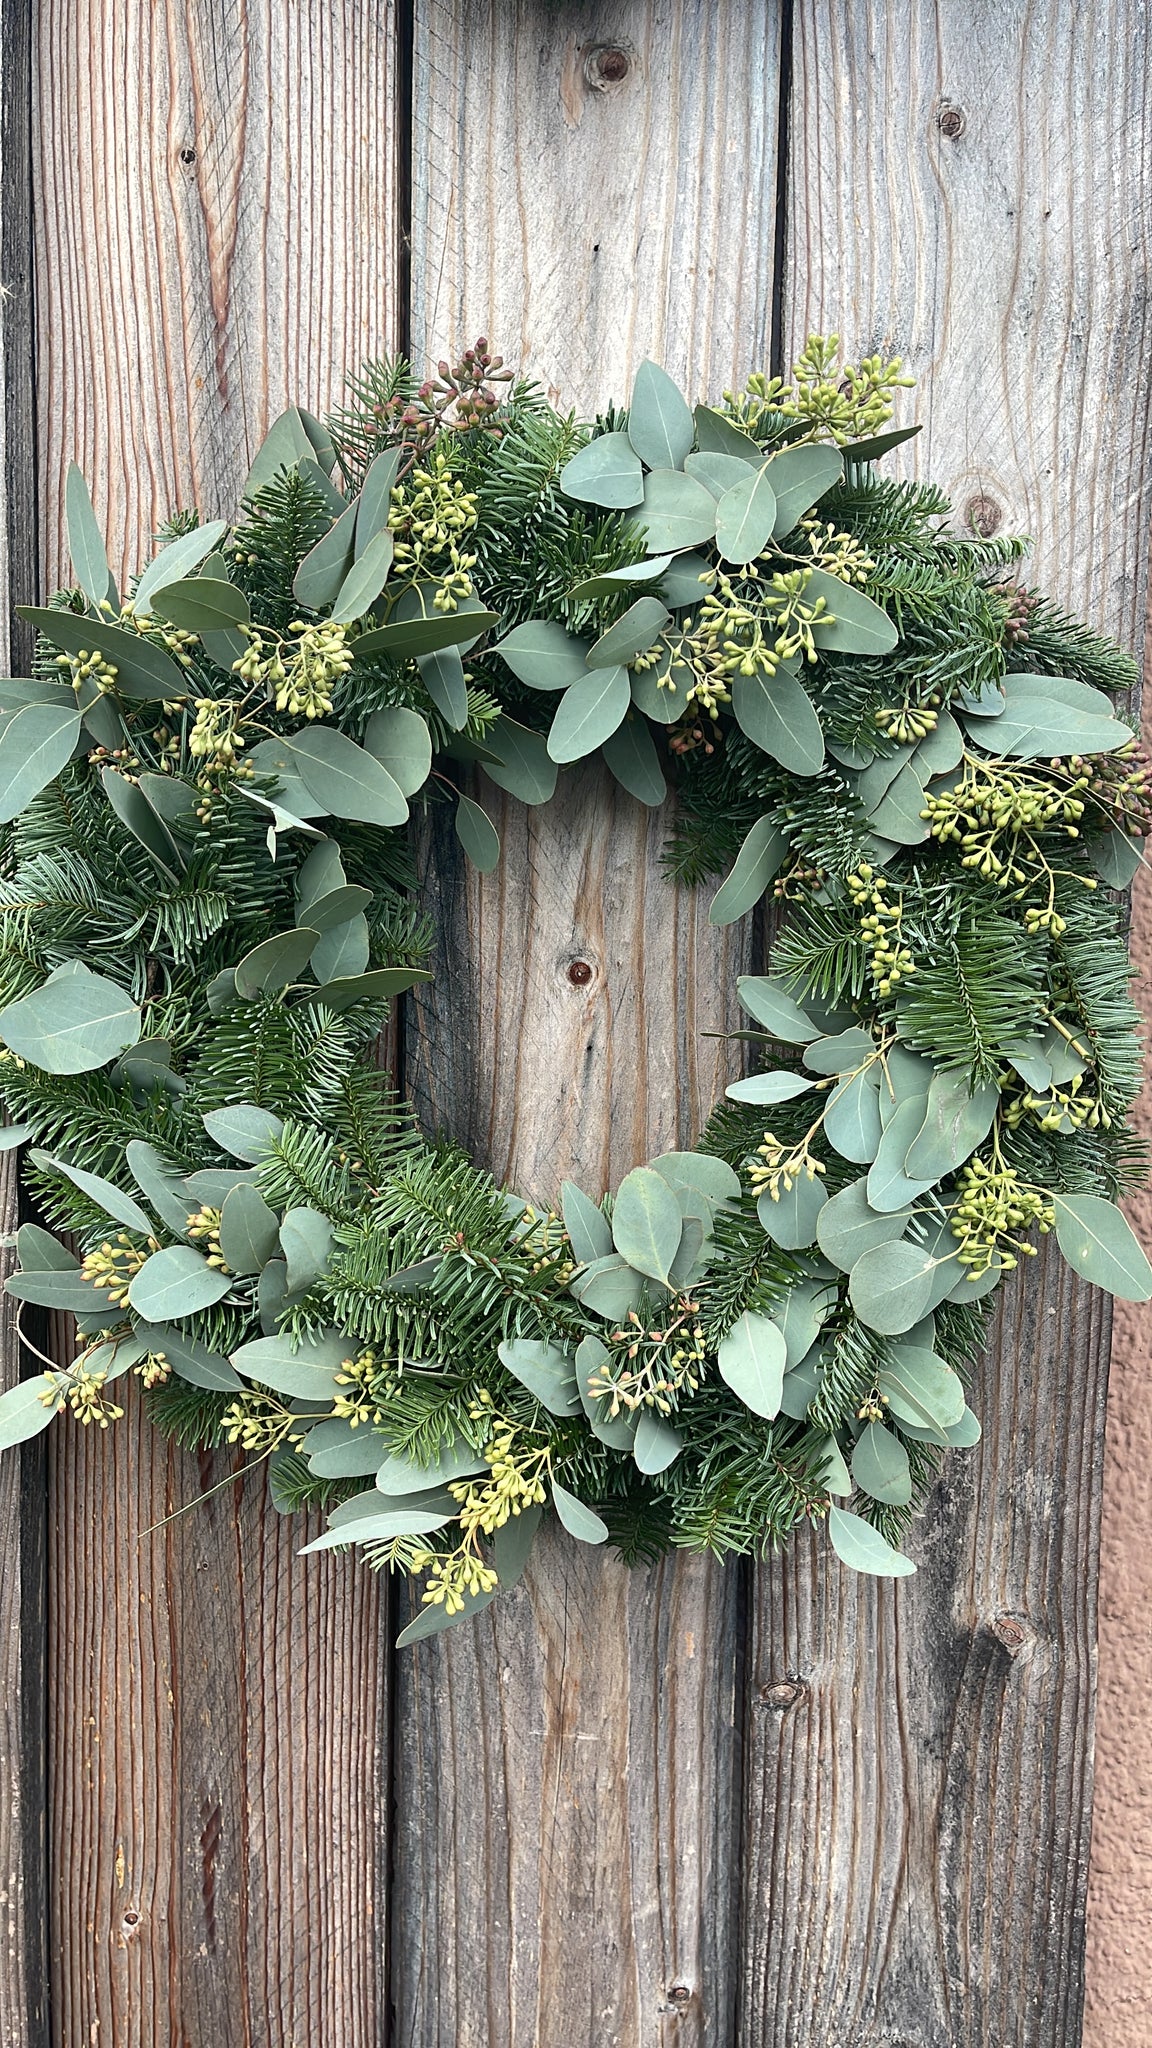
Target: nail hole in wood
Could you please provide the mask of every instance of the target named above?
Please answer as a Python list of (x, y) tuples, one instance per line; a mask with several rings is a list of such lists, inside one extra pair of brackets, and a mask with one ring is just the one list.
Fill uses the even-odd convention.
[(945, 104), (941, 109), (938, 116), (938, 124), (942, 134), (949, 139), (957, 139), (964, 134), (966, 126), (966, 116), (961, 108), (952, 104)]

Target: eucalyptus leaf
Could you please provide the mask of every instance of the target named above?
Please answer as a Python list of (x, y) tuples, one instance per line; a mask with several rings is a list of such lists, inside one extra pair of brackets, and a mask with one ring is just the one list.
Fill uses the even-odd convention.
[(367, 470), (356, 505), (355, 553), (358, 557), (364, 554), (376, 536), (387, 528), (392, 506), (392, 493), (396, 483), (401, 459), (401, 449), (394, 447), (385, 450), (373, 458)]
[(381, 656), (391, 659), (419, 658), (441, 650), (470, 645), (483, 633), (499, 623), (498, 614), (485, 611), (472, 612), (462, 603), (455, 612), (391, 618), (385, 625), (372, 628), (357, 637), (349, 647), (355, 660), (372, 660)]
[(619, 596), (622, 588), (632, 583), (656, 582), (661, 580), (673, 560), (671, 556), (648, 558), (638, 563), (600, 572), (582, 580), (567, 593), (574, 600)]
[(628, 414), (628, 439), (635, 452), (650, 469), (680, 470), (693, 444), (695, 430), (692, 410), (667, 372), (649, 358), (639, 364), (634, 380)]
[(842, 1157), (856, 1163), (870, 1163), (876, 1156), (882, 1137), (879, 1097), (879, 1071), (874, 1063), (841, 1081), (829, 1098), (825, 1113), (824, 1126), (825, 1135)]
[(541, 1340), (516, 1338), (503, 1340), (497, 1347), (499, 1357), (506, 1368), (549, 1412), (563, 1416), (571, 1415), (580, 1406), (574, 1357), (560, 1346)]
[(348, 625), (368, 614), (384, 589), (392, 564), (395, 544), (392, 533), (386, 528), (377, 532), (347, 570), (336, 595), (330, 616), (334, 623)]
[(573, 1256), (579, 1265), (613, 1255), (613, 1242), (611, 1224), (600, 1208), (572, 1182), (567, 1180), (561, 1183), (562, 1218), (571, 1244)]
[(849, 1297), (858, 1317), (867, 1327), (885, 1336), (906, 1333), (928, 1311), (936, 1262), (924, 1247), (902, 1239), (874, 1245), (858, 1256), (849, 1278)]
[(644, 1292), (644, 1279), (618, 1252), (587, 1262), (569, 1283), (569, 1289), (581, 1306), (613, 1322), (620, 1322), (639, 1304)]
[[(781, 1299), (774, 1307), (772, 1321), (779, 1327), (784, 1337), (786, 1349), (786, 1371), (792, 1371), (806, 1358), (838, 1299), (838, 1286), (836, 1281), (820, 1278), (800, 1280), (791, 1285)], [(829, 1203), (821, 1213), (826, 1214)]]
[(152, 610), (179, 629), (199, 635), (205, 632), (217, 632), (248, 623), (251, 615), (248, 600), (244, 592), (230, 581), (202, 574), (172, 582), (153, 594)]
[(26, 809), (31, 802), (69, 763), (80, 736), (81, 720), (73, 700), (72, 706), (30, 702), (0, 724), (0, 824), (10, 822)]
[(595, 1436), (611, 1448), (631, 1453), (637, 1425), (637, 1415), (626, 1410), (617, 1415), (611, 1415), (611, 1397), (592, 1392), (592, 1385), (611, 1356), (606, 1346), (593, 1336), (586, 1336), (578, 1346), (576, 1354), (577, 1386), (580, 1400)]
[(635, 1168), (620, 1184), (613, 1207), (612, 1232), (616, 1250), (634, 1270), (667, 1285), (669, 1269), (679, 1246), (682, 1227), (682, 1213), (675, 1195), (664, 1178), (649, 1166)]
[(630, 701), (629, 673), (622, 666), (585, 673), (582, 679), (570, 685), (561, 698), (548, 735), (547, 751), (553, 761), (563, 764), (582, 758), (591, 753), (614, 733), (627, 714)]
[(699, 403), (694, 410), (694, 419), (697, 448), (702, 451), (716, 452), (734, 456), (759, 466), (764, 460), (763, 451), (757, 442), (741, 430), (723, 412)]
[(729, 1085), (725, 1091), (728, 1098), (740, 1102), (766, 1105), (791, 1100), (811, 1091), (816, 1084), (802, 1074), (787, 1070), (778, 1070), (747, 1077)]
[(128, 1290), (128, 1299), (135, 1312), (146, 1321), (155, 1322), (178, 1319), (212, 1306), (227, 1294), (232, 1283), (229, 1277), (210, 1265), (200, 1252), (187, 1245), (176, 1245), (153, 1253), (134, 1276)]
[(999, 1102), (999, 1090), (991, 1083), (970, 1093), (966, 1074), (940, 1070), (931, 1077), (923, 1126), (911, 1143), (905, 1161), (905, 1172), (910, 1180), (937, 1180), (962, 1165), (989, 1133)]
[(891, 652), (899, 640), (898, 628), (887, 613), (859, 590), (826, 571), (814, 569), (809, 574), (804, 593), (805, 601), (812, 604), (823, 597), (827, 609), (825, 617), (818, 620), (813, 627), (813, 637), (820, 650), (876, 657)]
[(658, 1417), (650, 1407), (644, 1407), (639, 1414), (633, 1446), (633, 1455), (636, 1466), (644, 1474), (654, 1476), (667, 1469), (680, 1454), (684, 1442), (671, 1426)]
[(232, 1272), (241, 1275), (258, 1274), (276, 1253), (278, 1242), (278, 1219), (254, 1185), (242, 1184), (230, 1190), (222, 1206), (219, 1233), (221, 1254)]
[[(101, 772), (101, 784), (111, 807), (122, 824), (172, 878), (178, 877), (184, 867), (184, 860), (170, 831), (140, 786), (112, 768), (106, 767)], [(0, 743), (0, 773), (2, 773), (2, 743)]]
[(719, 500), (716, 509), (716, 546), (722, 560), (737, 565), (748, 564), (763, 552), (772, 537), (777, 511), (776, 500), (769, 474), (769, 465), (736, 481)]
[(468, 694), (462, 659), (458, 647), (452, 646), (425, 654), (417, 658), (417, 665), (430, 699), (452, 730), (459, 731), (466, 726), (468, 719)]
[(839, 450), (824, 443), (808, 443), (799, 447), (785, 449), (771, 457), (767, 472), (776, 500), (777, 507), (773, 533), (778, 539), (793, 531), (801, 518), (842, 477), (843, 463)]
[(742, 1191), (739, 1176), (725, 1160), (701, 1151), (684, 1152), (673, 1151), (661, 1155), (648, 1162), (650, 1169), (660, 1175), (679, 1196), (682, 1206), (694, 1210), (701, 1206), (711, 1212), (739, 1199)]
[(709, 923), (717, 927), (732, 923), (752, 909), (761, 900), (786, 857), (789, 845), (769, 816), (758, 820), (750, 829), (731, 870), (713, 899), (709, 911)]
[(732, 709), (738, 725), (750, 740), (794, 775), (805, 777), (817, 774), (825, 759), (823, 732), (811, 699), (791, 669), (781, 665), (772, 676), (737, 674), (732, 683)]
[(65, 508), (69, 551), (79, 584), (91, 604), (98, 608), (107, 601), (117, 602), (116, 588), (86, 482), (76, 463), (70, 462), (66, 476), (65, 491)]
[(32, 1163), (40, 1168), (57, 1173), (66, 1178), (109, 1216), (126, 1228), (146, 1237), (152, 1235), (153, 1223), (133, 1197), (102, 1176), (80, 1168), (50, 1153), (34, 1150), (28, 1154)]
[(333, 1242), (333, 1226), (329, 1218), (313, 1207), (302, 1205), (289, 1209), (282, 1218), (279, 1228), (279, 1242), (286, 1261), (286, 1285), (289, 1293), (304, 1292), (323, 1276), (328, 1265)]
[(162, 647), (133, 630), (69, 612), (22, 605), (15, 607), (19, 616), (29, 621), (52, 644), (71, 657), (96, 652), (115, 670), (116, 689), (124, 696), (146, 700), (179, 700), (189, 695), (189, 676)]
[(670, 622), (670, 613), (657, 597), (645, 595), (637, 598), (623, 615), (594, 641), (587, 654), (587, 666), (591, 669), (612, 668), (627, 663), (653, 646), (662, 630)]
[(484, 810), (469, 797), (459, 796), (455, 816), (455, 831), (471, 863), (482, 873), (491, 872), (498, 864), (501, 850), (499, 834)]
[(486, 1459), (462, 1439), (457, 1438), (449, 1441), (433, 1464), (422, 1464), (396, 1453), (389, 1455), (380, 1466), (376, 1480), (377, 1489), (384, 1495), (403, 1496), (454, 1483), (488, 1469)]
[(603, 756), (615, 778), (627, 792), (649, 807), (660, 807), (667, 795), (667, 787), (653, 740), (644, 721), (632, 712), (627, 712), (623, 721), (612, 736), (603, 743)]
[(883, 1085), (880, 1097), (882, 1118), (885, 1128), (868, 1176), (868, 1200), (873, 1210), (885, 1214), (906, 1212), (909, 1205), (933, 1186), (938, 1176), (931, 1174), (923, 1178), (911, 1179), (905, 1171), (905, 1161), (910, 1146), (923, 1128), (928, 1096), (913, 1096), (901, 1101), (889, 1113), (886, 1109)]
[(674, 552), (710, 541), (715, 533), (717, 502), (702, 482), (670, 467), (650, 470), (645, 479), (642, 504), (636, 520), (646, 528), (648, 550), (652, 555)]
[(554, 1479), (551, 1483), (553, 1502), (559, 1519), (568, 1533), (578, 1540), (593, 1545), (600, 1545), (609, 1539), (609, 1528), (602, 1518)]
[(9, 1388), (0, 1394), (0, 1452), (32, 1439), (47, 1427), (57, 1411), (57, 1403), (62, 1397), (54, 1376), (41, 1372), (33, 1377)]
[(485, 732), (484, 745), (496, 758), (485, 761), (485, 772), (496, 785), (529, 805), (539, 805), (550, 801), (555, 792), (558, 775), (557, 765), (549, 756), (544, 736), (512, 719), (506, 712)]
[(95, 1071), (138, 1042), (141, 1032), (141, 1012), (117, 984), (90, 971), (80, 960), (73, 960), (55, 969), (38, 989), (0, 1010), (0, 1038), (15, 1054), (48, 1073), (60, 1075)]
[(1152, 1299), (1152, 1267), (1122, 1212), (1111, 1202), (1100, 1196), (1055, 1194), (1056, 1236), (1062, 1255), (1075, 1272), (1123, 1301), (1142, 1302)]
[(913, 1489), (908, 1455), (898, 1438), (881, 1424), (871, 1423), (865, 1427), (854, 1449), (851, 1465), (851, 1476), (857, 1488), (876, 1500), (889, 1505), (904, 1506), (911, 1502)]
[(779, 1412), (787, 1354), (786, 1336), (777, 1324), (764, 1316), (746, 1310), (719, 1343), (717, 1358), (720, 1375), (733, 1392), (757, 1415), (771, 1419)]
[(991, 726), (978, 726), (971, 736), (997, 754), (1024, 760), (1080, 754), (1107, 753), (1131, 743), (1132, 731), (1113, 717), (1113, 704), (1103, 693), (1070, 678), (1012, 673), (1003, 679), (1004, 710)]
[(781, 1189), (776, 1200), (766, 1189), (760, 1196), (757, 1205), (757, 1216), (766, 1234), (783, 1249), (794, 1250), (806, 1248), (814, 1242), (820, 1215), (828, 1199), (822, 1179), (818, 1176), (810, 1177), (803, 1171), (789, 1189)]
[(299, 978), (307, 965), (319, 936), (316, 928), (302, 927), (278, 933), (258, 944), (237, 963), (235, 970), (235, 987), (237, 995), (244, 1001), (280, 991)]
[(148, 1352), (167, 1361), (176, 1375), (187, 1383), (212, 1392), (243, 1392), (244, 1383), (227, 1358), (210, 1350), (199, 1340), (171, 1325), (142, 1321), (136, 1327), (136, 1335), (145, 1345)]
[(187, 1235), (187, 1225), (194, 1206), (187, 1198), (178, 1169), (168, 1163), (149, 1142), (141, 1140), (130, 1140), (125, 1150), (126, 1161), (134, 1179), (167, 1230), (182, 1238)]
[(357, 504), (351, 504), (342, 511), (329, 529), (303, 558), (293, 580), (293, 593), (302, 606), (315, 611), (327, 611), (333, 606), (352, 565), (358, 514)]
[[(803, 1064), (811, 1072), (824, 1076), (852, 1074), (875, 1058), (877, 1048), (871, 1032), (859, 1026), (851, 1026), (841, 1032), (819, 1038), (806, 1047), (803, 1056)], [(879, 1079), (880, 1069), (877, 1063), (873, 1076)]]
[(336, 982), (354, 980), (364, 975), (370, 958), (370, 934), (366, 917), (360, 912), (321, 934), (311, 954), (309, 969), (324, 989)]
[(312, 725), (281, 742), (295, 772), (316, 804), (325, 812), (342, 819), (393, 827), (407, 821), (408, 805), (398, 785), (372, 754), (332, 726)]
[(588, 680), (587, 657), (591, 643), (570, 633), (557, 621), (537, 618), (517, 627), (493, 648), (520, 681), (531, 687), (548, 690), (567, 690), (571, 685)]
[(283, 1121), (272, 1113), (256, 1105), (243, 1103), (231, 1105), (205, 1114), (202, 1120), (209, 1135), (220, 1148), (251, 1164), (258, 1164), (271, 1150), (284, 1131)]
[(891, 1578), (909, 1576), (917, 1569), (912, 1561), (897, 1551), (865, 1519), (833, 1505), (828, 1508), (828, 1532), (832, 1548), (844, 1563), (857, 1572)]
[(896, 1242), (904, 1235), (911, 1213), (909, 1207), (888, 1212), (878, 1211), (869, 1201), (867, 1178), (851, 1184), (832, 1197), (823, 1208), (817, 1221), (817, 1241), (824, 1256), (843, 1272), (850, 1273), (857, 1260), (866, 1251)]
[(560, 474), (559, 487), (567, 496), (608, 509), (625, 510), (640, 504), (643, 493), (643, 473), (641, 464), (626, 434), (617, 432), (594, 437), (566, 463)]
[[(746, 482), (760, 473), (763, 466), (762, 462), (750, 464), (746, 457), (719, 451), (706, 450), (690, 454), (683, 465), (686, 473), (703, 483), (718, 501), (735, 485)], [(773, 498), (773, 517), (775, 510), (775, 503)]]
[(239, 1346), (231, 1355), (233, 1365), (246, 1377), (289, 1398), (327, 1407), (340, 1391), (339, 1377), (357, 1346), (354, 1340), (334, 1330), (326, 1330), (295, 1342), (287, 1336), (262, 1337)]
[(740, 976), (736, 982), (740, 1005), (775, 1039), (783, 1043), (806, 1044), (825, 1035), (782, 986), (766, 977)]

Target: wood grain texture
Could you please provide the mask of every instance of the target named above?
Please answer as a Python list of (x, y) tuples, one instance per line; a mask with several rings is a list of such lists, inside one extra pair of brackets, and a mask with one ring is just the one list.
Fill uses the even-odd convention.
[(1080, 2039), (1085, 1895), (1090, 1832), (1095, 1580), (1108, 1337), (1107, 1305), (1048, 1253), (1006, 1292), (972, 1397), (986, 1434), (972, 1460), (952, 1461), (909, 1545), (920, 1566), (915, 1580), (881, 1586), (835, 1568), (823, 1543), (793, 1549), (781, 1564), (758, 1574), (749, 1670), (751, 1699), (741, 1935), (740, 2043), (752, 2048), (904, 2048), (1069, 2048)]
[[(0, 2048), (41, 2048), (46, 2022), (44, 1652), (45, 1519), (42, 1446), (35, 1442), (0, 1459)], [(36, 594), (35, 506), (36, 502), (32, 264), (30, 27), (27, 10), (15, 0), (0, 3), (0, 384), (0, 666), (6, 674), (23, 671), (27, 658), (26, 634), (11, 610), (18, 597)], [(0, 1388), (17, 1383), (24, 1365), (16, 1324), (15, 1303), (0, 1295)], [(18, 1221), (17, 1161), (12, 1152), (0, 1156), (0, 1229), (8, 1233)], [(12, 1270), (13, 1254), (0, 1254), (0, 1275)]]
[[(297, 1553), (303, 1526), (275, 1517), (258, 1474), (154, 1536), (142, 1533), (230, 1470), (225, 1459), (196, 1462), (155, 1442), (136, 1406), (109, 1439), (62, 1430), (52, 1456), (50, 1555), (54, 2043), (69, 2048), (377, 2048), (386, 1929), (388, 1691), (378, 1582), (342, 1562), (318, 1575)], [(89, 476), (115, 564), (138, 561), (154, 523), (177, 503), (228, 513), (268, 418), (295, 398), (320, 409), (338, 397), (344, 369), (394, 340), (397, 231), (395, 27), (391, 0), (189, 0), (169, 6), (42, 0), (36, 11), (36, 172), (43, 556), (48, 579), (61, 574), (62, 472), (74, 456)]]
[[(630, 1577), (617, 1561), (548, 1540), (518, 1592), (466, 1630), (406, 1653), (397, 1667), (396, 2038), (408, 2048), (485, 2041), (497, 2048), (531, 2048), (569, 2036), (601, 2047), (730, 2042), (735, 1989), (731, 1945), (738, 1575), (686, 1560)], [(766, 354), (773, 260), (778, 39), (775, 9), (627, 4), (570, 11), (546, 5), (424, 4), (416, 7), (413, 255), (415, 340), (433, 355), (480, 330), (545, 378), (559, 403), (587, 406), (627, 390), (636, 360), (651, 351), (692, 388), (722, 384)], [(710, 931), (702, 898), (675, 892), (659, 874), (666, 819), (646, 816), (595, 767), (564, 775), (556, 801), (534, 813), (487, 791), (505, 842), (500, 869), (482, 882), (464, 870), (439, 824), (429, 847), (441, 969), (414, 1015), (408, 1076), (426, 1120), (449, 1128), (525, 1193), (551, 1201), (565, 1173), (597, 1191), (655, 1150), (693, 1137), (733, 1058), (704, 1032), (732, 1022), (732, 987), (749, 935)], [(575, 960), (593, 969), (587, 983), (568, 979)]]
[[(1005, 1303), (975, 1399), (988, 1433), (970, 1482), (953, 1467), (912, 1547), (923, 1569), (915, 1586), (873, 1593), (799, 1556), (758, 1576), (753, 1677), (770, 1689), (749, 1745), (742, 2044), (858, 2048), (905, 2040), (938, 2048), (1051, 2048), (1080, 2039), (1095, 1666), (1094, 1621), (1108, 1325), (1103, 1309), (1048, 1258)], [(1148, 506), (1149, 224), (1142, 169), (1150, 135), (1145, 15), (1061, 6), (989, 5), (974, 36), (970, 7), (829, 7), (807, 0), (796, 13), (784, 326), (794, 347), (810, 329), (839, 328), (852, 349), (895, 346), (926, 380), (915, 411), (927, 422), (907, 461), (952, 489), (959, 509), (986, 529), (1032, 530), (1035, 578), (1069, 608), (1136, 645), (1142, 611)]]

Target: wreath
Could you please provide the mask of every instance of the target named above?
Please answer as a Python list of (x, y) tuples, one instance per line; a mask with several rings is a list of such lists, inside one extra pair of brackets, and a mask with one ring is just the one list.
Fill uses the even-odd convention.
[[(0, 1093), (38, 1214), (16, 1234), (18, 1302), (75, 1314), (82, 1346), (0, 1397), (0, 1445), (26, 1440), (62, 1411), (103, 1428), (119, 1415), (117, 1378), (136, 1375), (154, 1423), (187, 1447), (229, 1443), (266, 1462), (276, 1507), (326, 1506), (329, 1527), (308, 1549), (360, 1546), (371, 1563), (424, 1578), (411, 1640), (477, 1610), (518, 1577), (547, 1504), (574, 1538), (643, 1560), (671, 1546), (762, 1555), (816, 1522), (847, 1566), (892, 1577), (915, 1569), (897, 1545), (944, 1452), (980, 1436), (964, 1393), (994, 1288), (1049, 1229), (1075, 1272), (1130, 1301), (1152, 1295), (1152, 1269), (1115, 1204), (1143, 1170), (1127, 1119), (1141, 1068), (1120, 902), (1151, 820), (1148, 760), (1114, 700), (1137, 680), (1131, 660), (1016, 579), (1024, 543), (956, 531), (941, 492), (876, 467), (914, 428), (889, 429), (900, 362), (840, 363), (836, 338), (810, 341), (788, 381), (762, 376), (694, 412), (660, 367), (642, 364), (627, 407), (585, 425), (506, 370), (484, 341), (419, 385), (402, 359), (371, 365), (327, 424), (295, 408), (277, 420), (254, 461), (237, 525), (178, 512), (127, 595), (117, 590), (82, 476), (69, 472), (66, 517), (77, 587), (22, 613), (39, 635), (31, 678), (0, 684)], [(693, 1151), (668, 1153), (627, 1174), (611, 1200), (567, 1184), (543, 1214), (418, 1127), (375, 1061), (388, 1003), (427, 976), (431, 944), (405, 830), (412, 805), (451, 803), (464, 850), (485, 871), (500, 857), (494, 825), (457, 783), (473, 762), (525, 804), (547, 803), (561, 767), (596, 752), (639, 803), (677, 799), (667, 869), (690, 884), (727, 870), (709, 914), (722, 925), (769, 898), (779, 916), (769, 972), (739, 982), (756, 1069), (730, 1086)]]

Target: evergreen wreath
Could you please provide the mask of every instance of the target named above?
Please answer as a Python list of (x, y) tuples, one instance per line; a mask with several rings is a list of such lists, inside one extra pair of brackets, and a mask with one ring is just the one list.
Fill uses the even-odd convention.
[[(37, 1210), (78, 1247), (25, 1222), (10, 1294), (76, 1316), (82, 1347), (0, 1397), (0, 1446), (27, 1440), (60, 1411), (105, 1428), (118, 1415), (116, 1379), (138, 1375), (154, 1423), (188, 1447), (233, 1443), (267, 1463), (276, 1507), (327, 1506), (319, 1548), (361, 1545), (371, 1564), (425, 1577), (411, 1640), (477, 1610), (518, 1577), (547, 1502), (573, 1537), (643, 1560), (671, 1546), (762, 1555), (817, 1521), (846, 1565), (893, 1577), (915, 1568), (896, 1546), (945, 1449), (979, 1437), (964, 1391), (994, 1288), (1049, 1229), (1075, 1271), (1126, 1300), (1152, 1295), (1152, 1268), (1114, 1204), (1144, 1165), (1127, 1121), (1141, 1067), (1120, 903), (1151, 821), (1148, 761), (1113, 700), (1137, 680), (1131, 660), (1016, 580), (1023, 543), (956, 532), (938, 489), (878, 474), (879, 459), (917, 429), (888, 429), (900, 362), (840, 363), (836, 339), (810, 341), (788, 381), (761, 376), (695, 412), (653, 362), (639, 368), (629, 406), (584, 425), (505, 370), (484, 341), (419, 386), (402, 359), (370, 365), (327, 425), (296, 409), (278, 419), (255, 459), (237, 526), (177, 513), (127, 596), (116, 589), (82, 476), (69, 472), (66, 515), (77, 587), (23, 613), (39, 633), (33, 677), (0, 684), (0, 1093)], [(740, 981), (757, 1069), (729, 1088), (697, 1145), (630, 1171), (610, 1201), (565, 1184), (557, 1213), (538, 1213), (416, 1124), (373, 1061), (386, 1004), (425, 977), (430, 944), (404, 830), (411, 805), (453, 802), (460, 841), (481, 870), (500, 857), (495, 827), (452, 778), (470, 762), (527, 804), (547, 803), (561, 766), (596, 752), (641, 804), (678, 798), (668, 871), (692, 885), (728, 868), (709, 914), (722, 925), (771, 897), (781, 912), (769, 973)]]

